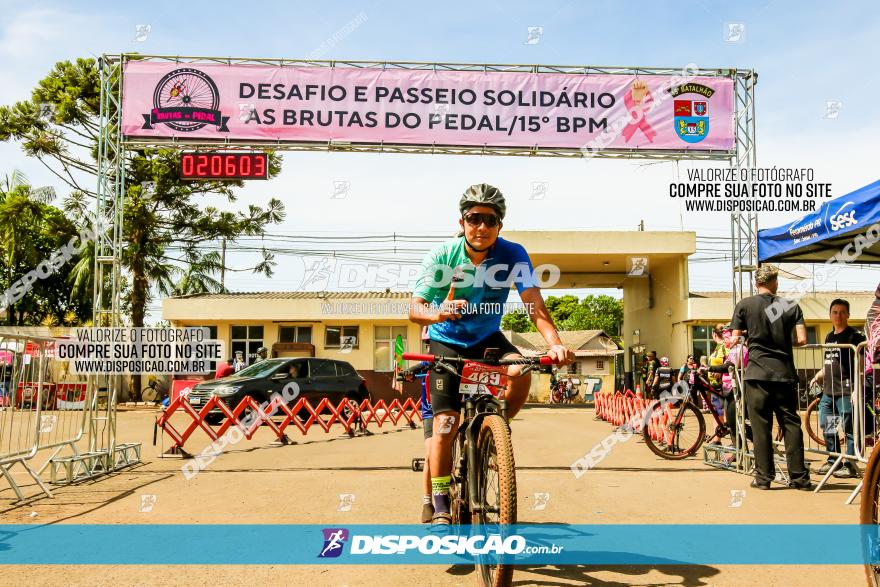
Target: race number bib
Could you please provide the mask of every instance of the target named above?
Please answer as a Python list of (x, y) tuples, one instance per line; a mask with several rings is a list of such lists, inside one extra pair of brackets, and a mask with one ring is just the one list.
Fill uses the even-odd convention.
[(472, 363), (468, 362), (463, 366), (461, 380), (459, 388), (459, 392), (464, 395), (483, 394), (489, 394), (498, 397), (503, 395), (505, 388), (507, 375), (505, 367), (487, 365), (479, 363)]

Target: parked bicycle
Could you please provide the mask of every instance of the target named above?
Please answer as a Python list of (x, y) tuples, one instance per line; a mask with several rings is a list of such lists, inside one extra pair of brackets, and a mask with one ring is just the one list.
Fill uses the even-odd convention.
[(673, 460), (680, 460), (695, 454), (706, 440), (706, 423), (702, 411), (698, 406), (705, 402), (716, 424), (714, 435), (720, 439), (729, 433), (729, 429), (712, 407), (711, 396), (723, 397), (708, 382), (699, 371), (694, 370), (686, 372), (686, 377), (693, 373), (693, 384), (689, 386), (688, 394), (670, 398), (666, 401), (655, 401), (647, 408), (648, 412), (644, 418), (643, 437), (650, 450), (662, 458)]
[[(517, 497), (514, 456), (507, 418), (507, 408), (504, 398), (509, 384), (505, 367), (511, 365), (523, 365), (522, 375), (538, 367), (553, 365), (551, 357), (535, 357), (516, 359), (497, 359), (498, 349), (487, 349), (484, 358), (479, 361), (457, 357), (446, 357), (427, 354), (403, 353), (402, 358), (409, 361), (425, 361), (433, 364), (435, 370), (444, 370), (461, 378), (459, 390), (464, 397), (462, 404), (463, 416), (453, 448), (453, 465), (450, 490), (452, 523), (456, 525), (476, 524), (504, 526), (517, 523)], [(481, 557), (476, 567), (483, 585), (498, 587), (511, 585), (513, 566), (498, 563), (490, 557)]]
[(141, 390), (141, 401), (148, 402), (161, 402), (164, 398), (168, 396), (168, 390), (164, 385), (160, 384), (155, 375), (149, 375), (147, 386)]

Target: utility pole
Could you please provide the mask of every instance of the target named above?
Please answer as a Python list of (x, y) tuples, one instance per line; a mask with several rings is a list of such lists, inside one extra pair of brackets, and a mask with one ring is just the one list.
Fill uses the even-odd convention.
[(222, 255), (221, 278), (221, 287), (224, 292), (225, 290), (225, 273), (226, 251), (226, 238), (222, 238)]

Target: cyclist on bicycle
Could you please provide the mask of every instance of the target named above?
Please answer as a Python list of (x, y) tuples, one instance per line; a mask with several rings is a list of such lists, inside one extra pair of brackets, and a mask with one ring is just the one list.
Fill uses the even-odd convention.
[[(521, 356), (515, 346), (506, 339), (500, 330), (502, 310), (510, 291), (511, 284), (515, 285), (531, 319), (550, 347), (547, 354), (564, 365), (574, 361), (574, 353), (564, 347), (535, 280), (530, 259), (522, 246), (499, 237), (506, 210), (505, 199), (499, 189), (485, 183), (469, 186), (459, 201), (461, 231), (458, 237), (433, 248), (424, 259), (421, 272), (414, 290), (409, 319), (428, 328), (431, 354), (481, 360), (487, 348), (498, 348), (500, 358), (516, 358)], [(460, 420), (461, 398), (458, 391), (459, 377), (436, 371), (431, 374), (430, 391), (434, 414), (433, 431), (429, 459), (435, 524), (450, 524), (449, 491), (451, 481), (452, 449)], [(509, 383), (506, 399), (509, 418), (513, 418), (526, 401), (530, 384), (530, 377), (520, 377), (522, 368), (515, 365), (507, 368)], [(464, 286), (449, 279), (449, 274), (472, 277), (471, 282)]]

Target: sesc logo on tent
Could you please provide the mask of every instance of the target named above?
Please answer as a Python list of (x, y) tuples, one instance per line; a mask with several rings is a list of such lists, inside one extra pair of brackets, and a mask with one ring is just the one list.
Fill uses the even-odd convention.
[(829, 221), (831, 230), (836, 231), (857, 224), (858, 220), (855, 217), (855, 210), (844, 211), (843, 210), (854, 203), (850, 201), (839, 208), (835, 214), (831, 215)]
[(359, 535), (353, 536), (350, 551), (351, 555), (366, 554), (403, 554), (415, 549), (421, 554), (462, 555), (484, 555), (489, 554), (502, 555), (507, 554), (511, 555), (523, 552), (526, 547), (526, 540), (522, 536), (514, 535), (504, 538), (499, 535), (491, 534), (486, 536), (480, 535), (468, 536), (450, 535), (441, 537), (432, 535), (425, 536), (405, 535), (367, 536)]

